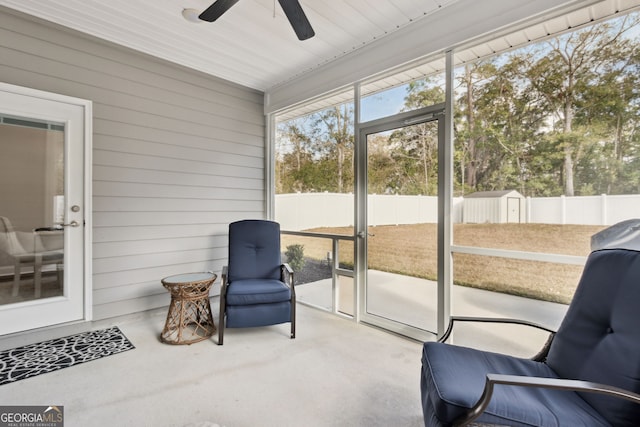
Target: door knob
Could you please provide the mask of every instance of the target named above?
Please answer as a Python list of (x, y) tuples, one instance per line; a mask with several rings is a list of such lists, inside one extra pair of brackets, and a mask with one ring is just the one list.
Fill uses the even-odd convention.
[(80, 224), (76, 221), (74, 220), (69, 223), (65, 224), (61, 224), (61, 226), (66, 227), (70, 226), (71, 227), (78, 227)]

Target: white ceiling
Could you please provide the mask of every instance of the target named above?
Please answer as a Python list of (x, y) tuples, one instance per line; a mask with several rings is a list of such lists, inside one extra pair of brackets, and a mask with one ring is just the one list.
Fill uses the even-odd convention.
[(455, 0), (299, 0), (317, 36), (305, 41), (299, 41), (284, 14), (278, 2), (274, 0), (241, 0), (215, 22), (190, 23), (182, 17), (184, 8), (205, 9), (215, 0), (0, 0), (0, 4), (26, 13), (112, 42), (259, 90), (265, 91), (367, 45), (458, 1)]

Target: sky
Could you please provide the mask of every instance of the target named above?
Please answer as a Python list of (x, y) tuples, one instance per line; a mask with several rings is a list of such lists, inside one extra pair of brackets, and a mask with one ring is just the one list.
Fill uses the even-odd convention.
[(361, 122), (364, 122), (396, 114), (401, 110), (404, 105), (404, 98), (406, 95), (406, 85), (402, 85), (373, 95), (362, 98), (361, 105)]

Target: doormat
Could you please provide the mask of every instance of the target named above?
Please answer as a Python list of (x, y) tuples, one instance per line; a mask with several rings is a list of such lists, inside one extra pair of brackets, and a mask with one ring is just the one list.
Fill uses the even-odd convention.
[(9, 350), (0, 351), (0, 386), (6, 384), (98, 359), (135, 348), (117, 326), (105, 329), (86, 332), (66, 337), (54, 339)]

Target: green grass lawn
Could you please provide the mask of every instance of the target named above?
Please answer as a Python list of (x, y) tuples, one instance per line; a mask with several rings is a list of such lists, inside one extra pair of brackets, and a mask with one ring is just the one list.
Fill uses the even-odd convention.
[[(454, 254), (454, 283), (461, 285), (496, 291), (565, 304), (570, 302), (582, 270), (581, 266), (568, 265), (463, 254)], [(458, 245), (554, 254), (587, 256), (590, 251), (590, 237), (605, 227), (601, 226), (531, 224), (454, 224), (454, 244)], [(383, 226), (370, 227), (368, 268), (434, 280), (437, 274), (436, 267), (437, 224), (417, 224), (413, 225)], [(282, 247), (296, 243), (304, 245), (305, 256), (322, 260), (331, 249), (329, 240), (282, 235)], [(340, 247), (341, 263), (353, 264), (353, 247), (351, 242), (343, 242)], [(305, 231), (343, 235), (353, 235), (352, 227), (318, 228)]]

